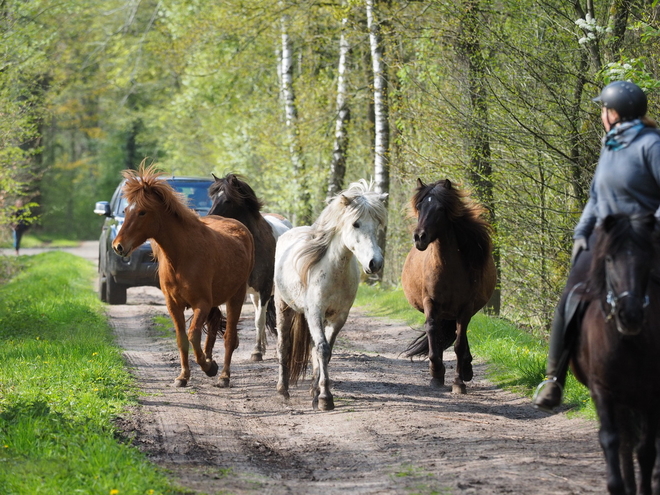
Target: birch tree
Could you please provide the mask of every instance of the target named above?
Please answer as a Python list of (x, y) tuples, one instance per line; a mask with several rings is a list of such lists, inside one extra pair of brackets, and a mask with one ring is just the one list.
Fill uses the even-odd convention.
[(280, 1), (281, 13), (281, 58), (280, 62), (281, 82), (281, 95), (284, 101), (285, 119), (288, 135), (289, 147), (292, 164), (292, 174), (295, 194), (297, 199), (297, 205), (293, 221), (295, 225), (310, 225), (312, 218), (312, 209), (306, 174), (306, 166), (300, 141), (300, 134), (297, 109), (293, 84), (293, 51), (292, 44), (289, 34), (289, 19), (284, 2)]
[[(344, 179), (346, 168), (346, 153), (348, 146), (348, 132), (347, 127), (350, 121), (350, 109), (347, 102), (347, 84), (346, 80), (347, 58), (350, 49), (347, 37), (346, 29), (348, 21), (348, 15), (346, 12), (342, 20), (342, 27), (339, 42), (339, 52), (336, 109), (335, 138), (329, 176), (327, 195), (327, 199), (331, 198), (343, 189)], [(346, 1), (342, 0), (342, 8), (345, 9), (346, 5)]]

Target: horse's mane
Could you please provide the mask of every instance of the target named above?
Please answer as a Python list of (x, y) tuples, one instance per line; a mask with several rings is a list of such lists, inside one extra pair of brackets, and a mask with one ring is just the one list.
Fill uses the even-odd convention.
[(339, 193), (331, 199), (307, 234), (304, 247), (298, 255), (296, 262), (303, 286), (306, 286), (310, 269), (323, 258), (334, 236), (348, 223), (352, 224), (366, 214), (372, 215), (381, 225), (385, 225), (387, 218), (387, 210), (382, 200), (382, 194), (372, 190), (374, 183), (361, 179), (357, 182), (351, 183), (347, 189)]
[(238, 208), (243, 208), (254, 214), (258, 214), (263, 206), (263, 202), (258, 199), (254, 191), (241, 175), (229, 173), (224, 178), (218, 178), (213, 176), (215, 180), (209, 189), (209, 195), (214, 198), (221, 190), (225, 194), (229, 202), (233, 204)]
[(607, 217), (597, 229), (596, 241), (593, 247), (593, 252), (588, 281), (589, 294), (594, 298), (601, 298), (607, 291), (605, 258), (620, 251), (629, 240), (639, 246), (649, 253), (653, 253), (653, 243), (656, 236), (653, 232), (653, 214), (636, 215), (614, 214)]
[(138, 170), (127, 169), (122, 174), (126, 181), (122, 190), (129, 204), (134, 205), (137, 209), (156, 210), (164, 210), (187, 222), (199, 221), (197, 214), (187, 206), (183, 195), (175, 191), (169, 183), (161, 178), (164, 174), (156, 170), (155, 165), (145, 166), (143, 161)]
[(454, 186), (447, 178), (427, 185), (419, 181), (417, 189), (411, 200), (411, 206), (414, 213), (418, 214), (417, 205), (426, 197), (431, 195), (439, 201), (449, 221), (453, 227), (460, 251), (464, 254), (466, 261), (470, 267), (476, 270), (481, 270), (491, 255), (492, 247), (492, 228), (486, 219), (487, 210), (481, 205), (473, 201), (469, 191), (460, 189)]

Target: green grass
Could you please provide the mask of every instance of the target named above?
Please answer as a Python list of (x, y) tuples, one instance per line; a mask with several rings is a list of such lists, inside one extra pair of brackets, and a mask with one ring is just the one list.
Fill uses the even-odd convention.
[[(46, 235), (37, 235), (29, 232), (24, 234), (21, 240), (21, 249), (26, 248), (43, 248), (50, 247), (54, 248), (75, 247), (79, 245), (79, 241), (54, 237)], [(13, 242), (10, 235), (5, 241), (0, 243), (0, 248), (13, 248)]]
[(19, 258), (20, 272), (0, 287), (0, 444), (0, 493), (10, 495), (81, 493), (86, 494), (143, 494), (182, 493), (172, 487), (166, 477), (135, 448), (118, 440), (113, 420), (129, 405), (135, 403), (136, 392), (132, 378), (126, 370), (120, 351), (113, 343), (112, 334), (92, 286), (94, 268), (90, 262), (63, 252), (52, 252), (40, 255)]
[[(472, 354), (488, 363), (488, 378), (499, 386), (531, 398), (534, 391), (545, 375), (545, 364), (548, 351), (548, 342), (533, 337), (505, 320), (478, 313), (471, 321), (468, 332)], [(412, 308), (407, 301), (401, 288), (386, 289), (360, 284), (355, 305), (364, 307), (371, 315), (386, 317), (402, 321), (422, 331), (425, 319), (423, 314)], [(587, 388), (578, 382), (570, 372), (565, 387), (564, 404), (571, 405), (573, 411), (590, 418), (596, 418), (595, 409)], [(415, 335), (411, 335), (411, 342)]]

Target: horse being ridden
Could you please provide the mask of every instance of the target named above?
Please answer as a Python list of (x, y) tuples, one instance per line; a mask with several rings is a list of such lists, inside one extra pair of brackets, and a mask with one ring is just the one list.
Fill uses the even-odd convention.
[(487, 303), (493, 292), (496, 282), (496, 271), (492, 255), (491, 229), (483, 217), (485, 210), (471, 201), (466, 193), (459, 190), (448, 180), (442, 180), (426, 185), (418, 178), (416, 191), (411, 202), (412, 208), (418, 218), (414, 236), (414, 244), (405, 261), (402, 273), (402, 286), (410, 304), (426, 316), (425, 332), (404, 351), (407, 356), (428, 355), (432, 387), (444, 386), (445, 368), (442, 359), (443, 351), (453, 343), (457, 359), (455, 378), (452, 387), (453, 393), (466, 393), (465, 381), (471, 380), (473, 375), (467, 332), (468, 325), (473, 315)]
[[(637, 493), (643, 494), (660, 493), (660, 476), (653, 474), (654, 465), (658, 462), (660, 407), (660, 355), (660, 285), (651, 273), (657, 261), (653, 231), (656, 221), (652, 214), (632, 216), (618, 214), (607, 216), (596, 230), (596, 240), (585, 295), (588, 306), (581, 320), (581, 328), (575, 352), (571, 360), (571, 367), (578, 380), (587, 386), (594, 401), (600, 421), (599, 437), (607, 465), (607, 485), (610, 494), (635, 494), (635, 477), (632, 450), (633, 437), (638, 429), (640, 440), (636, 450), (641, 477)], [(652, 479), (656, 483), (652, 492)]]
[(361, 179), (333, 198), (313, 225), (293, 228), (281, 236), (277, 244), (275, 274), (275, 301), (277, 313), (279, 376), (277, 391), (288, 399), (290, 381), (296, 383), (300, 375), (304, 373), (309, 359), (311, 340), (314, 344), (311, 349), (313, 369), (311, 389), (314, 409), (330, 410), (334, 408), (328, 373), (328, 366), (335, 340), (346, 320), (356, 295), (360, 279), (359, 262), (367, 275), (379, 271), (383, 265), (383, 255), (377, 241), (379, 231), (386, 226), (387, 212), (384, 202), (387, 195), (372, 191), (372, 185)]
[(236, 219), (245, 225), (253, 236), (255, 245), (255, 263), (248, 282), (248, 291), (255, 310), (256, 343), (251, 357), (251, 361), (262, 361), (267, 343), (265, 327), (275, 336), (275, 309), (272, 301), (275, 251), (276, 241), (283, 233), (292, 228), (292, 224), (280, 215), (269, 213), (260, 213), (263, 205), (253, 190), (242, 177), (232, 174), (228, 174), (221, 179), (213, 175), (215, 182), (209, 189), (209, 195), (213, 201), (209, 214)]
[[(123, 225), (112, 246), (118, 256), (126, 256), (148, 239), (152, 239), (154, 254), (158, 262), (158, 275), (167, 306), (175, 327), (181, 363), (181, 372), (175, 381), (176, 386), (186, 386), (191, 375), (188, 360), (189, 341), (193, 348), (196, 361), (208, 376), (216, 376), (219, 366), (211, 359), (212, 343), (207, 339), (205, 350), (201, 348), (202, 327), (207, 324), (210, 333), (221, 331), (222, 315), (218, 307), (226, 303), (226, 329), (224, 333), (225, 348), (224, 365), (216, 386), (229, 387), (231, 357), (238, 344), (237, 325), (246, 293), (247, 281), (254, 265), (254, 245), (252, 236), (246, 227), (238, 221), (215, 216), (200, 217), (186, 206), (183, 200), (166, 181), (160, 179), (153, 166), (146, 168), (141, 164), (139, 171), (127, 170), (123, 172), (126, 181), (123, 187), (123, 193), (129, 203)], [(193, 316), (187, 334), (184, 310), (190, 306), (193, 310)]]

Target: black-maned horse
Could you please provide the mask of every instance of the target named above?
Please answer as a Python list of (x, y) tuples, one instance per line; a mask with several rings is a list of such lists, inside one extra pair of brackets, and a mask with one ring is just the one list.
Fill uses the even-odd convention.
[(215, 182), (209, 187), (209, 195), (213, 201), (209, 214), (236, 219), (245, 225), (253, 235), (255, 247), (255, 265), (248, 282), (248, 292), (255, 309), (256, 345), (250, 358), (254, 361), (262, 361), (266, 348), (266, 328), (275, 336), (275, 308), (272, 299), (276, 241), (283, 233), (292, 228), (292, 224), (281, 215), (270, 213), (261, 213), (263, 203), (242, 176), (230, 173), (221, 179), (213, 175)]
[(451, 388), (454, 393), (466, 393), (465, 381), (470, 381), (473, 375), (472, 360), (467, 335), (467, 328), (472, 316), (488, 302), (494, 290), (496, 282), (496, 270), (492, 254), (491, 227), (484, 218), (485, 209), (471, 200), (466, 192), (459, 190), (448, 180), (441, 180), (427, 185), (418, 179), (416, 191), (410, 204), (417, 217), (417, 226), (414, 232), (414, 245), (407, 256), (402, 273), (402, 286), (410, 304), (426, 316), (425, 332), (404, 351), (407, 356), (428, 355), (430, 363), (431, 386), (440, 387), (444, 385), (445, 369), (442, 359), (443, 351), (453, 343), (457, 359), (455, 378)]
[[(600, 421), (599, 438), (607, 464), (607, 485), (610, 494), (643, 494), (660, 493), (660, 479), (653, 469), (658, 459), (658, 424), (660, 417), (660, 286), (653, 276), (653, 268), (657, 262), (656, 249), (657, 237), (654, 232), (656, 221), (652, 214), (632, 216), (618, 214), (606, 217), (598, 229), (587, 286), (586, 298), (589, 304), (581, 321), (581, 329), (576, 349), (571, 361), (571, 367), (578, 380), (587, 386), (594, 401)], [(633, 448), (639, 465), (640, 480), (636, 492)]]

